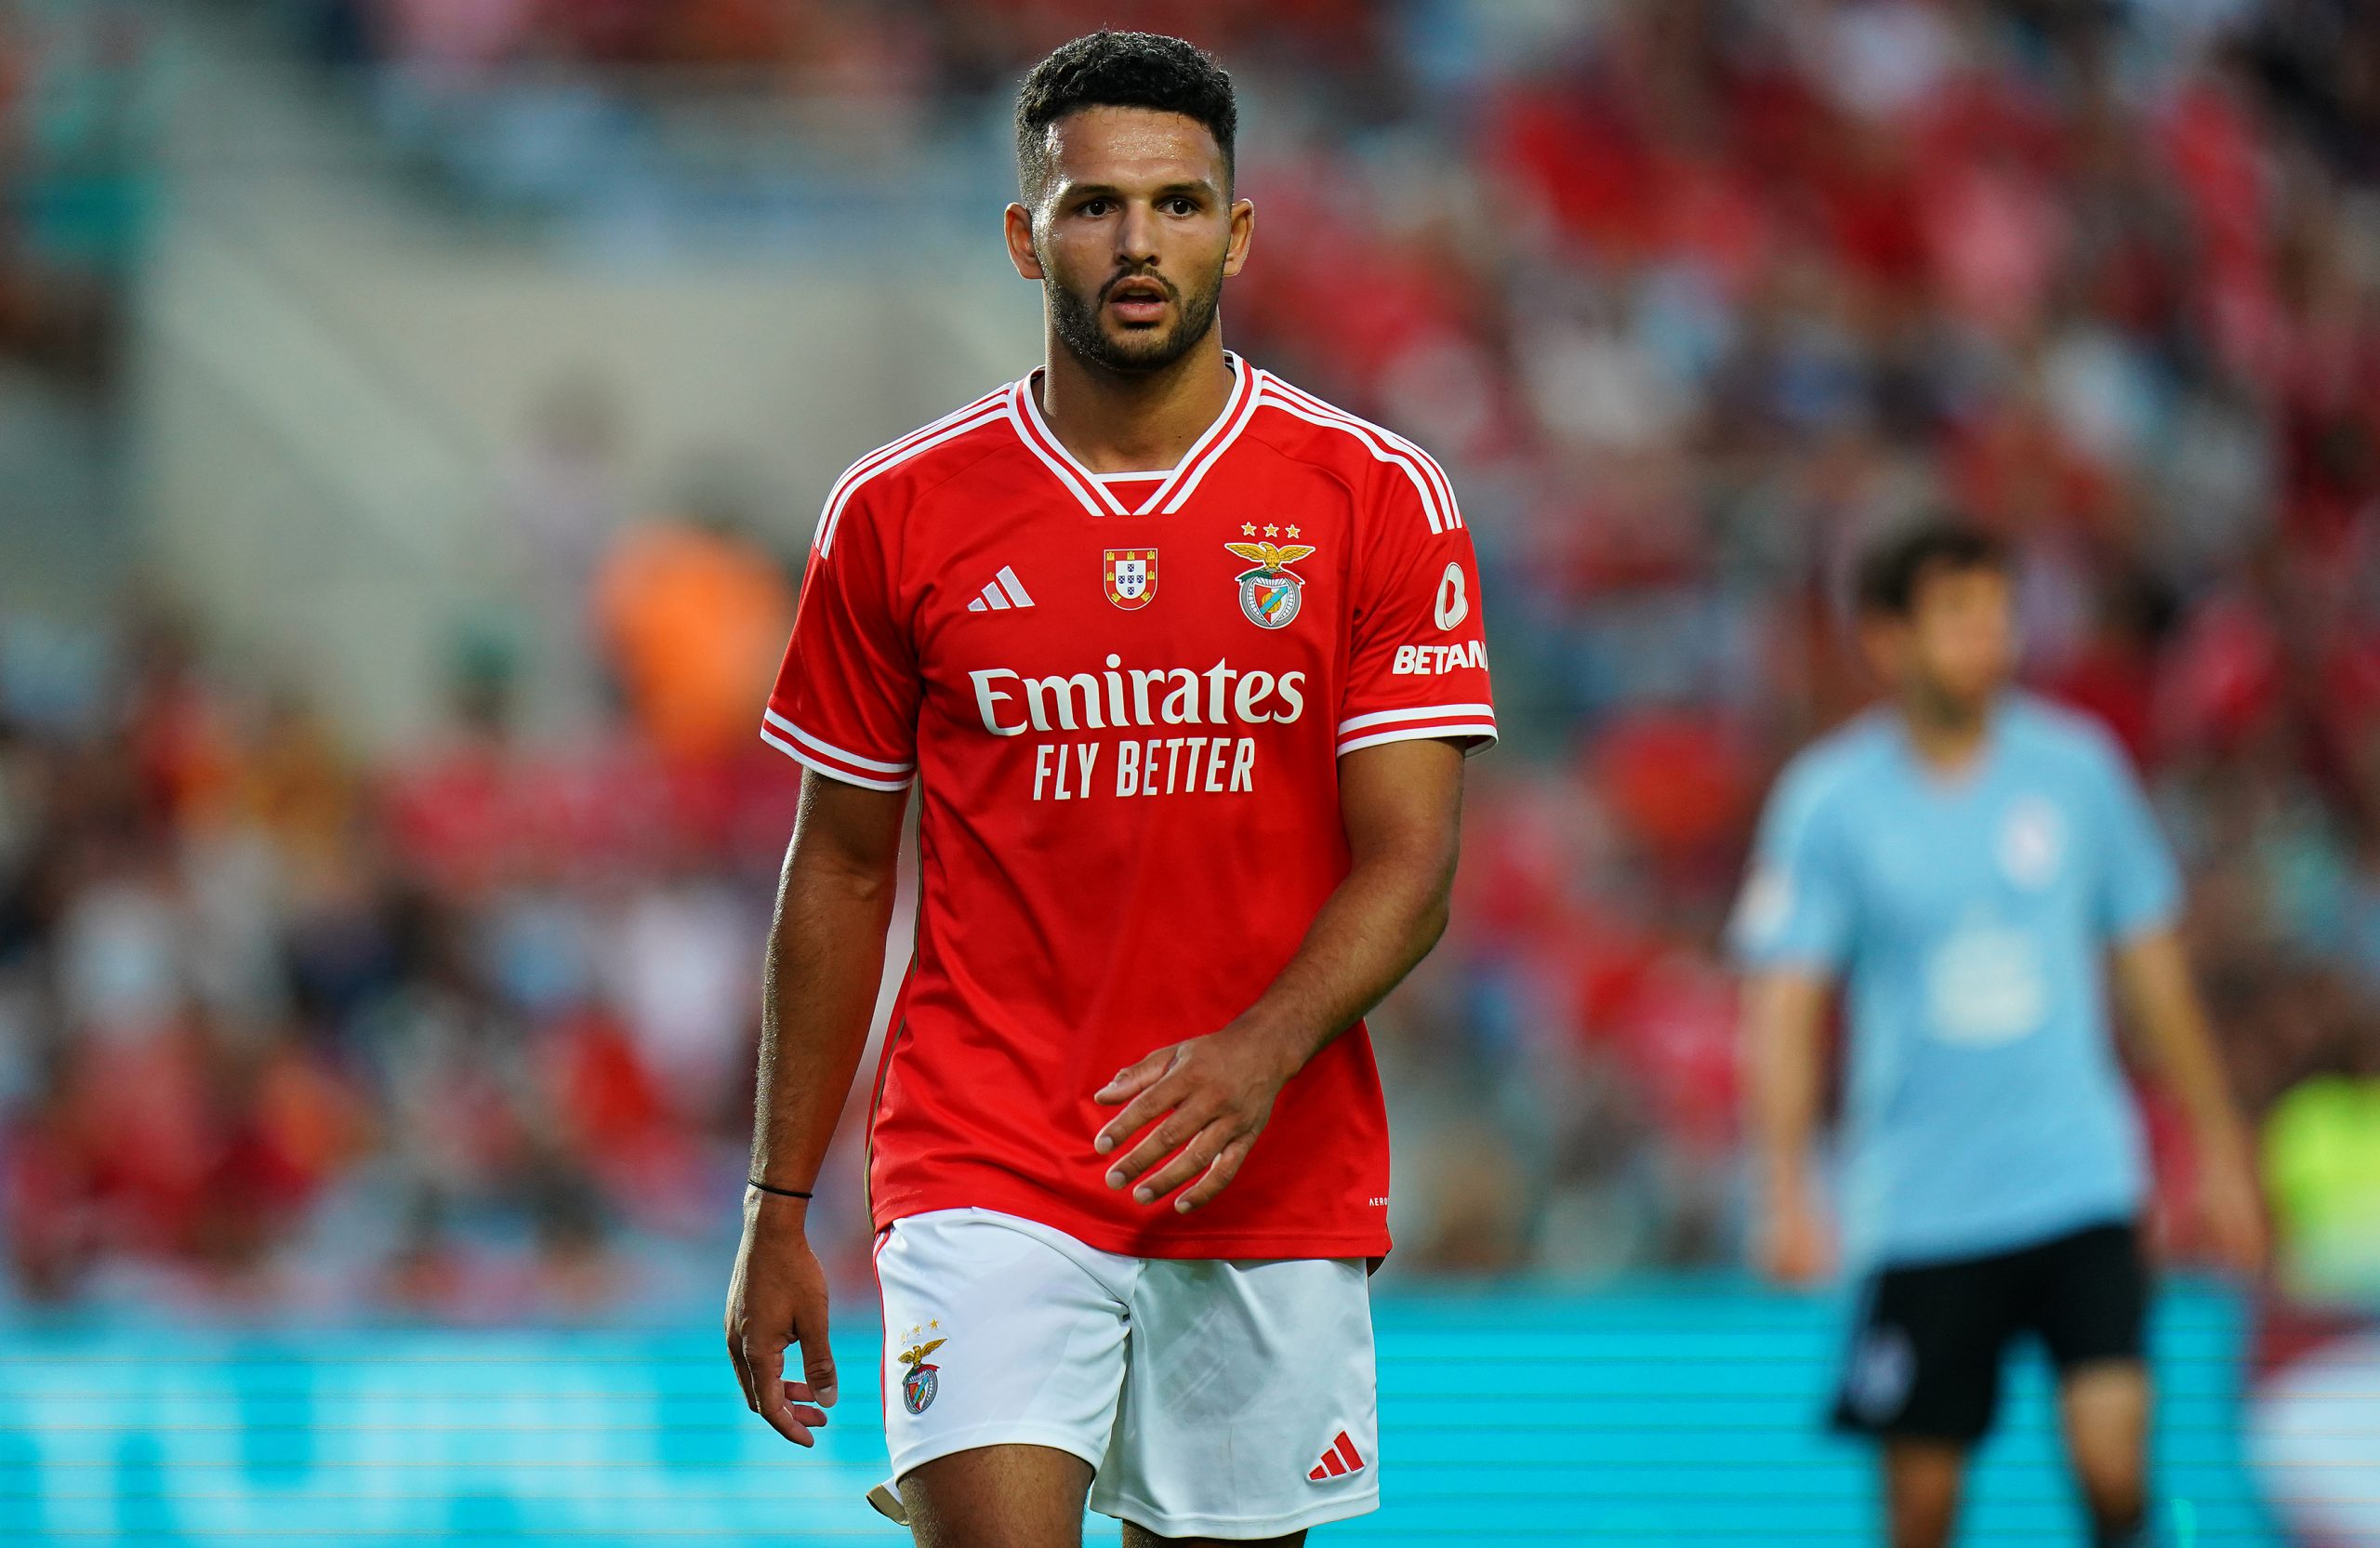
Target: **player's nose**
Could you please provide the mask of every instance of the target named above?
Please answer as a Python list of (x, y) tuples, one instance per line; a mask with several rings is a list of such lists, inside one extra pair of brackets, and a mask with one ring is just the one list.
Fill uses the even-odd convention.
[(1158, 223), (1153, 208), (1144, 204), (1134, 203), (1128, 205), (1123, 217), (1116, 225), (1116, 256), (1120, 263), (1137, 266), (1156, 263), (1157, 257), (1157, 240)]

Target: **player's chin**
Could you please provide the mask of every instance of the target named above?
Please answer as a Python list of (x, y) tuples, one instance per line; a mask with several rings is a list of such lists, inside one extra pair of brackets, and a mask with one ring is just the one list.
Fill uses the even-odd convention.
[(1147, 323), (1130, 323), (1110, 317), (1103, 330), (1111, 352), (1117, 361), (1128, 364), (1162, 364), (1177, 354), (1176, 342), (1180, 323), (1169, 311), (1167, 317)]

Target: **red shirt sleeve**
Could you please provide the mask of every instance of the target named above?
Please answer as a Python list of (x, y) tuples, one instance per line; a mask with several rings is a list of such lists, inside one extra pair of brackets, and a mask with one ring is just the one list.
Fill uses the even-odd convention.
[(907, 629), (895, 610), (892, 565), (883, 524), (861, 495), (853, 498), (813, 546), (798, 602), (793, 632), (764, 715), (761, 737), (811, 769), (846, 783), (886, 791), (904, 789), (915, 776), (916, 725), (921, 685)]
[(1338, 730), (1338, 753), (1396, 740), (1438, 738), (1459, 741), (1468, 753), (1485, 749), (1497, 734), (1483, 628), (1475, 553), (1442, 470), (1416, 450), (1407, 464), (1378, 467), (1368, 523), (1370, 531), (1356, 569), (1349, 670)]

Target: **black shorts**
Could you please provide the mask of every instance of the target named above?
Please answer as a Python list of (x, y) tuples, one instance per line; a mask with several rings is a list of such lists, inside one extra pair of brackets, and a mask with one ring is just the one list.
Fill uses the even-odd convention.
[(1868, 1282), (1833, 1412), (1835, 1427), (1862, 1434), (1974, 1444), (1986, 1434), (1994, 1416), (2006, 1349), (2019, 1335), (2038, 1335), (2060, 1374), (2083, 1364), (2141, 1359), (2149, 1282), (2135, 1227), (2127, 1223), (2096, 1225), (2013, 1251), (1975, 1258), (1882, 1269)]

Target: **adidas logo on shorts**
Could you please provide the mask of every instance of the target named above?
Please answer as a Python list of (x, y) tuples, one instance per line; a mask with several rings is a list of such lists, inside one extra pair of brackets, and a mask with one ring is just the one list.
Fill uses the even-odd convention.
[(1338, 1434), (1332, 1446), (1325, 1451), (1317, 1463), (1307, 1475), (1308, 1480), (1318, 1482), (1361, 1471), (1367, 1464), (1345, 1430)]

